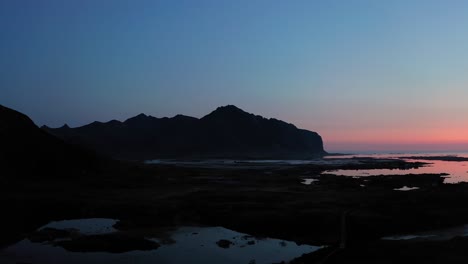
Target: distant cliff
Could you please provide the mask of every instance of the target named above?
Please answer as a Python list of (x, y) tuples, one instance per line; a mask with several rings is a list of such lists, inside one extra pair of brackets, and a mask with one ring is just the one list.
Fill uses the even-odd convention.
[(302, 159), (316, 157), (325, 154), (322, 139), (317, 133), (297, 128), (293, 125), (276, 119), (269, 119), (256, 115), (248, 113), (232, 105), (216, 108), (218, 109), (200, 119), (181, 115), (170, 118), (158, 118), (141, 114), (122, 122), (114, 120), (106, 123), (96, 122), (77, 128), (71, 128), (66, 125), (55, 129), (43, 127), (43, 129), (69, 142), (81, 144), (113, 157), (123, 159), (191, 158), (261, 158), (284, 159)]

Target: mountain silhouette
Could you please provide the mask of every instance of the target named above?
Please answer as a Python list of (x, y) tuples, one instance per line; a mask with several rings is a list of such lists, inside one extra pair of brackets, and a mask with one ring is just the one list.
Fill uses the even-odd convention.
[(297, 128), (293, 125), (279, 120), (266, 118), (246, 112), (232, 105), (227, 105), (219, 108), (200, 119), (188, 116), (180, 115), (170, 118), (158, 118), (142, 114), (130, 118), (123, 122), (113, 120), (105, 123), (95, 122), (81, 127), (71, 128), (66, 125), (60, 128), (54, 128), (43, 127), (43, 129), (69, 142), (76, 144), (81, 144), (113, 157), (123, 159), (191, 158), (274, 158), (289, 159), (310, 158), (320, 156), (326, 153), (323, 148), (322, 139), (317, 133)]
[[(70, 145), (38, 128), (28, 116), (11, 109), (0, 105), (0, 175), (4, 177), (21, 175), (29, 177), (43, 178), (45, 176), (68, 176), (71, 174), (82, 174), (97, 168), (100, 163), (100, 159), (92, 152)], [(61, 129), (67, 130), (65, 126)]]

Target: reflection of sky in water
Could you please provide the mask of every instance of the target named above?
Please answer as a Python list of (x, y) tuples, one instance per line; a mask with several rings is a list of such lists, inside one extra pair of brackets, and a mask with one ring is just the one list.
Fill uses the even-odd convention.
[[(449, 161), (427, 160), (416, 160), (408, 159), (409, 162), (421, 162), (430, 163), (430, 164), (420, 168), (414, 169), (382, 169), (360, 170), (334, 170), (326, 171), (325, 173), (348, 176), (355, 176), (359, 177), (363, 176), (382, 175), (394, 175), (417, 174), (436, 174), (445, 173), (450, 174), (445, 177), (444, 183), (468, 182), (468, 161)], [(359, 155), (337, 156), (331, 156), (326, 158), (340, 158), (361, 157), (384, 158), (392, 158), (416, 156), (443, 156), (449, 154), (376, 154), (372, 155)], [(468, 154), (457, 154), (450, 153), (450, 155), (455, 155), (459, 157), (468, 157)]]
[[(45, 243), (32, 243), (28, 240), (24, 240), (12, 246), (0, 251), (0, 264), (14, 264), (19, 262), (28, 263), (39, 263), (58, 264), (66, 263), (75, 264), (114, 263), (118, 264), (125, 263), (148, 263), (169, 264), (202, 263), (224, 263), (228, 264), (243, 263), (248, 263), (255, 259), (255, 264), (266, 263), (278, 263), (282, 261), (289, 261), (306, 253), (312, 252), (320, 248), (315, 246), (299, 245), (293, 242), (269, 238), (259, 239), (221, 227), (181, 227), (169, 234), (176, 243), (162, 244), (160, 248), (150, 251), (132, 251), (120, 254), (104, 253), (85, 253), (69, 252), (59, 247), (55, 247)], [(116, 222), (110, 219), (86, 219), (55, 222), (50, 223), (45, 227), (66, 228), (72, 228), (79, 229), (86, 233), (103, 233), (116, 231), (110, 226)], [(220, 247), (215, 243), (221, 239), (226, 239), (235, 243), (226, 249)], [(154, 240), (160, 241), (155, 237)]]
[[(319, 247), (304, 245), (299, 246), (293, 242), (274, 239), (264, 239), (246, 238), (244, 234), (220, 227), (210, 227), (206, 228), (194, 227), (182, 227), (175, 232), (172, 237), (177, 243), (158, 249), (161, 256), (163, 256), (168, 263), (248, 263), (252, 260), (256, 260), (256, 264), (263, 263), (278, 263), (282, 261), (289, 261), (306, 253), (314, 251)], [(235, 244), (227, 249), (220, 248), (216, 243), (219, 239), (226, 239), (231, 241)], [(248, 241), (255, 241), (254, 245), (248, 245)], [(179, 253), (186, 252), (183, 254)]]
[(355, 164), (359, 163), (359, 161), (351, 159), (347, 155), (346, 159), (334, 159), (330, 158), (326, 159), (316, 158), (318, 159), (302, 160), (240, 160), (226, 159), (218, 160), (214, 159), (198, 160), (194, 161), (182, 160), (148, 160), (143, 163), (150, 164), (169, 165), (173, 165), (189, 167), (198, 167), (221, 168), (233, 168), (250, 166), (253, 167), (265, 167), (276, 166), (281, 167), (287, 165), (332, 165)]
[(412, 187), (404, 186), (400, 188), (396, 188), (393, 190), (400, 191), (407, 191), (416, 190), (420, 188), (418, 187)]
[(457, 236), (468, 236), (468, 225), (462, 225), (464, 226), (459, 226), (443, 229), (428, 231), (415, 233), (413, 234), (397, 235), (384, 237), (381, 239), (388, 240), (411, 240), (415, 239), (420, 240), (449, 240)]
[(116, 231), (113, 226), (118, 220), (99, 218), (92, 218), (88, 219), (68, 220), (61, 221), (57, 221), (51, 222), (44, 227), (54, 228), (59, 229), (67, 229), (72, 228), (80, 230), (80, 233), (89, 235), (94, 234), (99, 234), (108, 233)]
[(320, 181), (318, 179), (308, 178), (304, 178), (301, 183), (307, 185), (309, 185), (313, 183), (314, 182)]

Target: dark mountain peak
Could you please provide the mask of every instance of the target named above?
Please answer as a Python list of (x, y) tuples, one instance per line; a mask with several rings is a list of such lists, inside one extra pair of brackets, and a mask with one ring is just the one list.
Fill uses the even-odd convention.
[(149, 116), (143, 113), (141, 113), (136, 116), (129, 119), (145, 119), (149, 117)]
[(69, 128), (68, 124), (65, 123), (62, 127), (59, 128), (62, 129), (70, 129), (70, 126)]
[(232, 113), (248, 113), (239, 108), (234, 105), (227, 105), (225, 106), (221, 106), (217, 108), (214, 112)]
[(226, 106), (221, 106), (216, 109), (234, 110), (241, 110), (241, 109), (234, 105), (224, 105)]
[(112, 125), (116, 125), (121, 124), (121, 122), (117, 120), (113, 119), (115, 120), (112, 120), (106, 123)]
[(219, 107), (215, 110), (209, 114), (202, 118), (203, 119), (211, 119), (226, 118), (231, 119), (234, 117), (242, 117), (255, 116), (233, 105), (225, 105), (227, 106), (223, 106)]
[(180, 114), (178, 114), (173, 117), (173, 118), (177, 119), (182, 118), (194, 118), (192, 117)]
[(112, 129), (114, 129), (118, 128), (122, 126), (122, 122), (114, 119), (110, 121), (109, 121), (105, 123), (104, 123), (106, 127), (108, 127)]
[(140, 122), (144, 122), (149, 120), (156, 119), (155, 117), (149, 116), (143, 113), (142, 113), (138, 115), (130, 118), (125, 121), (124, 123), (131, 123), (135, 122), (139, 123)]

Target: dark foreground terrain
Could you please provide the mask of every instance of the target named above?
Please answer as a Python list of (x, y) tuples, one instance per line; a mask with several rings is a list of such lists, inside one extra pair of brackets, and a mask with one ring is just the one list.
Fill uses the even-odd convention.
[[(381, 176), (358, 178), (323, 175), (319, 176), (320, 172), (332, 168), (382, 167), (417, 166), (421, 164), (408, 164), (401, 161), (375, 162), (364, 160), (358, 164), (299, 165), (269, 164), (260, 165), (240, 164), (228, 166), (224, 168), (205, 166), (145, 165), (121, 163), (98, 173), (84, 177), (27, 180), (9, 179), (0, 185), (2, 210), (1, 231), (1, 242), (3, 247), (28, 236), (41, 226), (52, 220), (88, 218), (112, 218), (121, 220), (116, 227), (121, 230), (195, 224), (219, 226), (259, 236), (275, 237), (315, 245), (329, 245), (326, 248), (296, 260), (296, 263), (344, 263), (373, 263), (412, 262), (425, 259), (430, 263), (446, 263), (450, 261), (466, 261), (467, 238), (459, 238), (448, 241), (429, 242), (381, 241), (381, 237), (385, 236), (440, 228), (468, 223), (468, 186), (464, 184), (448, 185), (442, 183), (441, 175), (421, 175)], [(420, 186), (418, 190), (406, 192), (392, 190), (404, 186)], [(316, 178), (319, 180), (309, 185), (301, 184), (302, 178)], [(345, 248), (339, 249), (344, 225), (346, 229)], [(93, 247), (84, 240), (77, 244), (85, 248)], [(78, 251), (77, 245), (67, 245)]]

